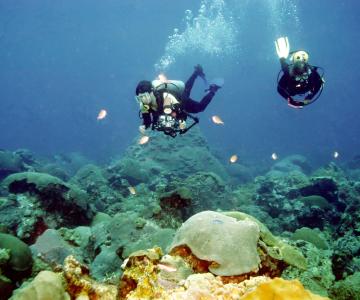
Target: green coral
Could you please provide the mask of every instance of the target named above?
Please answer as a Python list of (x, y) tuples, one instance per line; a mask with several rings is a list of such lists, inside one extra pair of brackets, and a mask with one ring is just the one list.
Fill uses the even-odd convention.
[(326, 241), (317, 231), (317, 230), (306, 227), (302, 227), (302, 228), (296, 230), (293, 234), (291, 238), (294, 240), (303, 240), (311, 243), (317, 247), (317, 248), (325, 250), (329, 248), (329, 246)]
[(30, 249), (26, 244), (16, 237), (9, 234), (0, 233), (0, 248), (6, 249), (10, 250), (10, 258), (8, 261), (8, 265), (11, 269), (11, 270), (20, 272), (30, 270), (33, 262)]
[(330, 291), (330, 295), (332, 299), (343, 300), (349, 300), (347, 299), (356, 300), (360, 300), (360, 272), (357, 272), (352, 275), (351, 275), (344, 280), (335, 283), (331, 289)]
[(284, 270), (281, 276), (285, 279), (299, 279), (305, 287), (313, 292), (322, 296), (328, 296), (328, 291), (334, 283), (335, 278), (332, 272), (331, 251), (327, 250), (321, 250), (316, 247), (310, 243), (303, 242), (297, 244), (301, 245), (302, 252), (306, 255), (307, 261), (307, 270), (302, 270), (293, 266), (290, 266)]
[(234, 218), (238, 220), (250, 220), (254, 222), (259, 226), (260, 230), (260, 240), (266, 245), (267, 253), (272, 257), (276, 259), (285, 261), (287, 263), (300, 269), (307, 269), (307, 263), (305, 258), (299, 250), (276, 237), (275, 237), (265, 225), (255, 218), (249, 215), (242, 212), (232, 211), (222, 213), (226, 215)]
[(22, 172), (20, 173), (12, 174), (4, 179), (3, 184), (4, 186), (8, 186), (10, 189), (10, 186), (16, 182), (23, 182), (29, 185), (33, 185), (35, 187), (40, 190), (50, 185), (65, 185), (65, 184), (62, 180), (58, 178), (45, 173), (31, 172)]
[(298, 201), (303, 203), (304, 205), (309, 206), (316, 206), (324, 210), (333, 208), (332, 207), (332, 206), (324, 197), (317, 195), (310, 195), (312, 196), (307, 196), (299, 198)]

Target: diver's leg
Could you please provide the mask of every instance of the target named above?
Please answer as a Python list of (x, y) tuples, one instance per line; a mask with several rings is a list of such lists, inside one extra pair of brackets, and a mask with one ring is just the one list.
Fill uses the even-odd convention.
[(188, 100), (184, 102), (184, 108), (186, 112), (192, 113), (196, 113), (203, 112), (209, 104), (214, 96), (215, 94), (215, 93), (210, 91), (209, 93), (204, 96), (200, 102), (197, 102), (189, 98)]
[(277, 90), (280, 95), (287, 100), (291, 96), (289, 92), (288, 93), (287, 81), (285, 77), (286, 76), (282, 76), (278, 83)]
[(195, 80), (196, 79), (198, 74), (195, 72), (193, 72), (193, 73), (187, 81), (186, 80), (184, 91), (182, 97), (184, 99), (188, 99), (190, 96), (191, 91), (193, 87)]

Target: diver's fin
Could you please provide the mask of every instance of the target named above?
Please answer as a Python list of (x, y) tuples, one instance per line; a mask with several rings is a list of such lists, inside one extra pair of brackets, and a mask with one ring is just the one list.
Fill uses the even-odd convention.
[(208, 81), (207, 89), (206, 87), (205, 92), (212, 91), (216, 92), (219, 89), (224, 85), (224, 79), (222, 78), (214, 78), (216, 79), (212, 79), (209, 83)]
[(290, 51), (290, 47), (289, 42), (287, 37), (280, 37), (275, 41), (275, 45), (277, 53), (279, 58), (285, 58), (285, 60), (288, 56)]

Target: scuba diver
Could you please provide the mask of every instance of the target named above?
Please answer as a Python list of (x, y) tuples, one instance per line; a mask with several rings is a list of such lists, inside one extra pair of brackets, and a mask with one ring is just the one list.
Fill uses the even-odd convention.
[[(162, 131), (167, 135), (174, 137), (178, 134), (184, 134), (195, 125), (199, 122), (198, 118), (190, 114), (195, 113), (203, 112), (209, 104), (217, 91), (221, 86), (214, 84), (210, 84), (206, 90), (207, 93), (199, 103), (190, 98), (190, 93), (197, 77), (200, 77), (207, 83), (203, 69), (200, 65), (196, 65), (192, 74), (185, 84), (181, 81), (175, 80), (155, 80), (151, 82), (144, 80), (139, 82), (136, 88), (136, 99), (140, 106), (140, 112), (144, 123), (139, 128), (142, 133), (151, 126), (152, 130)], [(187, 118), (192, 119), (193, 123), (188, 127), (186, 123)]]
[[(278, 83), (277, 89), (280, 95), (287, 100), (290, 107), (297, 108), (301, 108), (314, 102), (319, 98), (323, 90), (324, 80), (318, 71), (319, 67), (311, 66), (308, 62), (309, 56), (306, 51), (300, 50), (289, 52), (290, 48), (287, 37), (280, 37), (275, 43), (278, 56), (279, 56), (281, 67), (278, 78), (279, 78), (281, 70), (283, 73)], [(290, 53), (290, 57), (291, 65), (286, 61)], [(294, 99), (294, 96), (301, 96), (303, 99)]]

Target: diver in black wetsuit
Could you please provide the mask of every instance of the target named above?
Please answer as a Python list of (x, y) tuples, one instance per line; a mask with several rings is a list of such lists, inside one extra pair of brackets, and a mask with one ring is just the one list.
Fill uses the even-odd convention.
[[(140, 128), (141, 133), (152, 125), (152, 129), (162, 131), (166, 134), (175, 137), (178, 133), (182, 134), (186, 132), (199, 121), (197, 118), (191, 115), (191, 113), (198, 113), (204, 111), (211, 101), (217, 91), (221, 87), (215, 84), (208, 85), (207, 93), (200, 102), (195, 101), (189, 97), (197, 76), (205, 79), (205, 75), (201, 66), (197, 64), (193, 73), (184, 85), (183, 81), (169, 80), (164, 81), (157, 80), (151, 81), (140, 81), (136, 88), (136, 99), (140, 106), (140, 111), (142, 115), (143, 124)], [(186, 121), (189, 116), (195, 122), (190, 126), (186, 126)]]
[[(287, 64), (286, 58), (282, 57), (280, 59), (281, 66), (283, 74), (278, 83), (277, 89), (280, 95), (288, 101), (288, 105), (295, 108), (301, 108), (306, 105), (313, 103), (319, 96), (324, 82), (322, 78), (318, 72), (318, 68), (308, 64), (308, 53), (304, 51), (297, 51), (292, 53), (291, 60), (293, 64)], [(297, 95), (304, 95), (304, 100), (296, 100), (292, 97)]]

